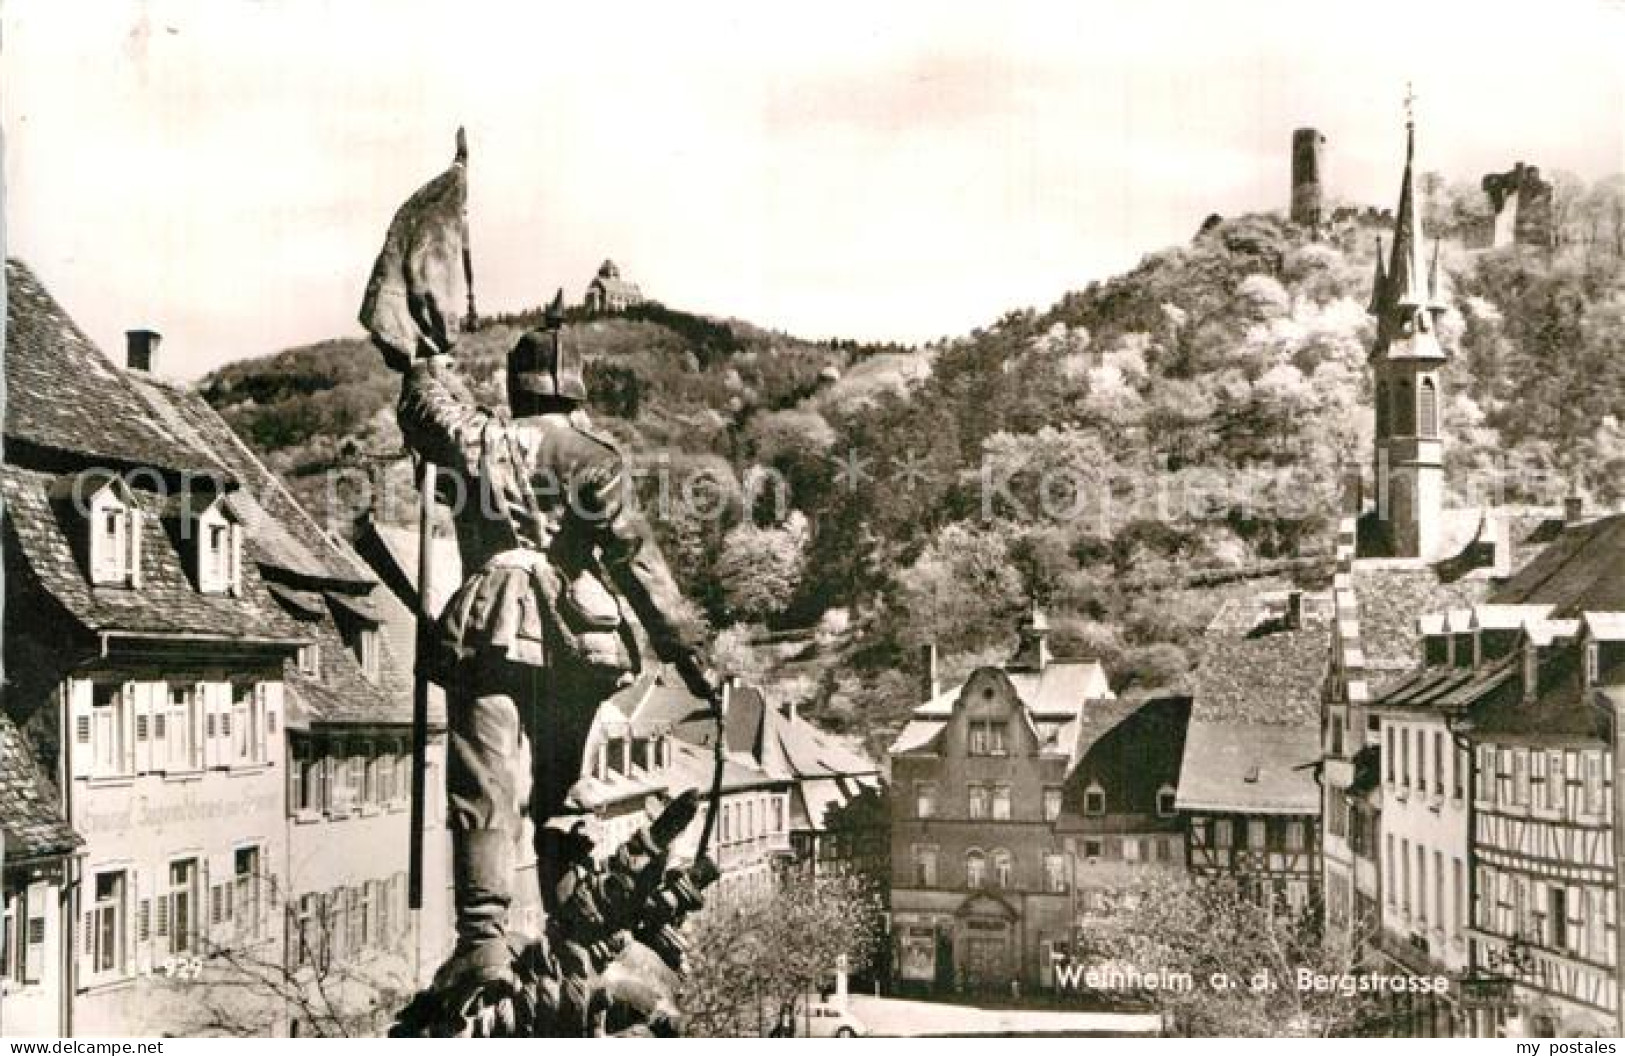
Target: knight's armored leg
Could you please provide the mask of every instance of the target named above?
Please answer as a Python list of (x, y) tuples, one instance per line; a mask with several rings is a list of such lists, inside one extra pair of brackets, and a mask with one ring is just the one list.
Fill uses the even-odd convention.
[(455, 687), (448, 695), (448, 758), (447, 762), (448, 824), (452, 837), (458, 959), (466, 965), (505, 971), (511, 958), (506, 939), (506, 919), (514, 873), (513, 850), (519, 827), (518, 794), (515, 766), (520, 734), (519, 710), (510, 688), (496, 679), (481, 679), (476, 687)]
[(535, 693), (530, 715), (532, 772), (531, 815), (534, 827), (538, 885), (544, 909), (551, 915), (556, 908), (557, 886), (567, 864), (561, 842), (564, 834), (546, 824), (564, 812), (570, 790), (581, 775), (586, 744), (605, 691), (553, 673), (555, 677), (545, 694)]

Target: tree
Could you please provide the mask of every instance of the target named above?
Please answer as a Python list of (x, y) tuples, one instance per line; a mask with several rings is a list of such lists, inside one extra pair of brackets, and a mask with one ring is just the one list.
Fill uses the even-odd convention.
[(1141, 996), (1170, 1018), (1180, 1036), (1337, 1037), (1369, 1030), (1382, 1023), (1384, 1002), (1370, 991), (1350, 991), (1346, 979), (1357, 980), (1365, 973), (1358, 939), (1322, 934), (1314, 905), (1295, 912), (1281, 903), (1264, 903), (1249, 897), (1234, 883), (1215, 881), (1200, 883), (1180, 874), (1163, 875), (1112, 897), (1113, 904), (1081, 946), (1085, 965), (1129, 967), (1144, 975), (1190, 975), (1190, 988), (1147, 989)]
[(801, 580), (808, 540), (808, 527), (804, 515), (796, 511), (778, 528), (763, 528), (749, 523), (736, 526), (723, 538), (722, 551), (717, 561), (716, 574), (728, 613), (736, 619), (765, 620), (777, 615), (789, 605)]
[[(410, 930), (402, 919), (389, 935), (372, 935), (365, 948), (353, 948), (361, 939), (355, 917), (342, 913), (340, 904), (318, 896), (309, 913), (290, 920), (288, 935), (264, 927), (270, 908), (259, 913), (261, 927), (251, 927), (247, 916), (238, 917), (244, 928), (237, 937), (223, 940), (217, 935), (203, 939), (195, 973), (182, 969), (163, 973), (159, 1000), (172, 1001), (181, 1036), (268, 1037), (287, 1031), (310, 1037), (381, 1037), (417, 988), (411, 977)], [(275, 877), (262, 877), (259, 890), (267, 895), (266, 908), (281, 905)]]
[(689, 938), (688, 970), (678, 998), (690, 1036), (737, 1037), (761, 1036), (784, 1013), (797, 1013), (809, 996), (828, 986), (842, 957), (850, 964), (866, 964), (879, 941), (879, 904), (860, 877), (842, 872), (795, 868), (783, 871), (772, 889), (719, 897), (694, 923)]

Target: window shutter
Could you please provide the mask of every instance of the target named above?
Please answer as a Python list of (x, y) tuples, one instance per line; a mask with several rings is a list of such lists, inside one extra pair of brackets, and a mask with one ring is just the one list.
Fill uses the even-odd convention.
[(87, 963), (82, 970), (81, 974), (87, 976), (91, 975), (95, 972), (94, 959), (95, 935), (95, 913), (92, 909), (81, 914), (81, 951)]
[(22, 983), (33, 984), (41, 981), (46, 963), (45, 933), (47, 924), (45, 914), (44, 899), (37, 896), (33, 899), (27, 898), (29, 889), (25, 888), (18, 909), (19, 915), (16, 926), (22, 933), (20, 937), (25, 946), (23, 961)]
[(93, 689), (91, 681), (87, 679), (72, 679), (67, 682), (72, 743), (68, 747), (72, 777), (87, 777), (91, 772), (93, 761), (93, 749), (91, 732)]
[(143, 582), (142, 567), (143, 513), (139, 506), (132, 504), (127, 513), (127, 530), (129, 541), (129, 561), (128, 582), (133, 587), (140, 588)]
[(256, 692), (260, 697), (260, 712), (263, 717), (264, 726), (263, 737), (263, 761), (285, 757), (278, 742), (278, 738), (282, 723), (281, 719), (284, 691), (283, 683), (279, 681), (265, 681), (256, 684)]
[(125, 896), (127, 911), (125, 916), (130, 963), (137, 976), (150, 972), (152, 958), (150, 946), (151, 940), (152, 912), (150, 892), (150, 879), (144, 871), (132, 869), (126, 873), (126, 885)]
[(231, 724), (232, 685), (228, 683), (211, 683), (216, 719), (216, 766), (228, 767), (233, 760)]
[(240, 525), (230, 523), (228, 533), (228, 564), (227, 569), (229, 593), (236, 598), (242, 595), (241, 574), (242, 529)]
[(155, 754), (155, 711), (151, 683), (126, 682), (126, 692), (133, 701), (134, 718), (135, 767), (138, 773), (155, 770), (154, 759), (163, 757)]
[(170, 894), (167, 889), (154, 898), (154, 920), (155, 956), (167, 952), (167, 942), (158, 942), (157, 939), (167, 939), (169, 935), (169, 924)]
[(124, 735), (121, 739), (122, 757), (121, 773), (131, 774), (135, 772), (137, 754), (136, 745), (136, 682), (125, 682), (122, 687), (118, 705), (120, 712), (118, 719), (124, 731)]
[(202, 760), (202, 766), (206, 768), (216, 766), (218, 732), (217, 725), (216, 704), (211, 684), (199, 682), (194, 685), (194, 705), (200, 716), (198, 727), (202, 743), (199, 747)]
[(193, 953), (200, 952), (200, 947), (204, 945), (201, 940), (212, 935), (206, 900), (209, 896), (211, 879), (210, 861), (206, 858), (198, 858), (196, 867), (197, 871), (193, 915), (195, 941), (193, 945)]

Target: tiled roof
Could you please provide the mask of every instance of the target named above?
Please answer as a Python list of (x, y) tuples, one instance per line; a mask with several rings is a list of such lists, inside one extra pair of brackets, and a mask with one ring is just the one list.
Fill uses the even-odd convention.
[[(1077, 718), (1095, 702), (1114, 699), (1103, 667), (1097, 660), (1051, 659), (1040, 672), (1005, 666), (998, 669), (1013, 687), (1043, 751), (1070, 755), (1078, 733)], [(889, 755), (931, 750), (936, 739), (953, 714), (964, 688), (964, 682), (942, 691), (913, 709), (910, 720), (894, 739), (889, 749)]]
[[(410, 658), (397, 657), (387, 635), (380, 635), (380, 678), (376, 682), (368, 678), (338, 632), (330, 616), (300, 622), (301, 631), (318, 646), (320, 678), (305, 675), (289, 664), (285, 676), (290, 708), (288, 720), (291, 725), (333, 724), (359, 725), (372, 723), (394, 725), (409, 723), (412, 718)], [(444, 718), (431, 709), (431, 724), (439, 725)]]
[(832, 735), (820, 730), (806, 719), (781, 717), (774, 725), (782, 752), (794, 776), (803, 779), (878, 774), (880, 769), (878, 764), (849, 748)]
[(69, 534), (85, 527), (76, 512), (51, 503), (47, 496), (57, 477), (8, 465), (0, 468), (0, 492), (5, 498), (9, 550), (15, 543), (17, 561), (8, 572), (28, 579), (59, 602), (69, 615), (86, 630), (176, 634), (249, 640), (297, 642), (307, 637), (271, 598), (253, 562), (243, 562), (239, 596), (202, 593), (196, 589), (160, 519), (162, 501), (150, 492), (134, 491), (146, 515), (141, 518), (141, 586), (92, 586), (82, 559), (83, 548), (75, 545)]
[(96, 347), (21, 261), (6, 261), (7, 312), (4, 366), (7, 393), (4, 428), (6, 439), (121, 466), (144, 464), (171, 470), (223, 474), (227, 469), (206, 450), (174, 437), (164, 421), (153, 415), (126, 375)]
[(1550, 603), (1559, 617), (1578, 617), (1582, 611), (1625, 611), (1625, 514), (1617, 514), (1565, 527), (1548, 547), (1493, 594), (1496, 603)]
[(1298, 627), (1283, 627), (1271, 597), (1232, 599), (1216, 615), (1202, 641), (1192, 679), (1192, 706), (1180, 774), (1177, 803), (1181, 809), (1267, 812), (1312, 812), (1318, 809), (1318, 789), (1311, 771), (1303, 768), (1319, 760), (1319, 699), (1331, 649), (1321, 599), (1314, 598), (1304, 605)]
[[(1507, 677), (1498, 693), (1486, 694), (1472, 711), (1472, 736), (1476, 739), (1491, 739), (1502, 736), (1551, 741), (1589, 740), (1606, 736), (1602, 716), (1586, 698), (1581, 684), (1579, 651), (1573, 637), (1556, 644), (1541, 660), (1541, 689), (1532, 702), (1524, 700), (1522, 678)], [(1509, 676), (1520, 669), (1510, 665)]]
[(1421, 711), (1459, 712), (1468, 708), (1495, 692), (1518, 675), (1517, 657), (1507, 657), (1479, 670), (1464, 667), (1440, 666), (1421, 668), (1391, 686), (1387, 693), (1376, 701), (1374, 706), (1386, 709), (1411, 709)]
[(911, 719), (902, 729), (894, 739), (888, 751), (893, 756), (914, 752), (935, 750), (936, 739), (946, 727), (947, 719)]
[[(1026, 708), (1038, 718), (1072, 719), (1079, 714), (1085, 701), (1113, 696), (1103, 666), (1096, 660), (1056, 659), (1048, 662), (1040, 672), (1003, 668), (1005, 676), (1009, 679)], [(961, 683), (939, 693), (912, 711), (915, 718), (946, 718), (952, 715), (963, 687)]]
[(72, 853), (82, 842), (61, 813), (57, 789), (35, 758), (23, 734), (4, 713), (0, 711), (0, 835), (4, 841), (4, 861), (11, 862)]
[[(418, 566), (418, 532), (414, 529), (385, 524), (367, 515), (357, 525), (357, 545), (374, 571), (388, 583), (403, 603), (411, 607), (416, 605)], [(438, 614), (452, 594), (461, 586), (463, 580), (461, 554), (455, 539), (436, 537), (433, 548), (436, 576), (429, 601), (429, 612)]]
[(1188, 697), (1157, 696), (1145, 698), (1120, 698), (1093, 701), (1076, 724), (1069, 770), (1077, 766), (1101, 739), (1131, 719), (1163, 726), (1162, 733), (1171, 750), (1181, 754), (1189, 723), (1191, 701)]
[(1273, 626), (1269, 609), (1258, 609), (1254, 599), (1231, 599), (1213, 621), (1221, 628), (1206, 633), (1199, 647), (1196, 667), (1192, 675), (1193, 721), (1260, 724), (1319, 724), (1319, 693), (1330, 653), (1327, 626), (1312, 615), (1315, 610), (1307, 606), (1299, 628), (1278, 630), (1272, 633), (1236, 632), (1235, 611), (1252, 607), (1261, 617), (1249, 626), (1266, 631)]
[(790, 714), (770, 703), (765, 692), (757, 687), (747, 686), (735, 691), (730, 698), (726, 724), (730, 750), (750, 753), (770, 766), (782, 766), (793, 778), (802, 779), (877, 774), (879, 765), (858, 754), (802, 717)]
[(1370, 693), (1377, 696), (1419, 664), (1421, 631), (1418, 619), (1422, 614), (1460, 607), (1469, 607), (1483, 599), (1490, 585), (1482, 579), (1470, 578), (1445, 583), (1433, 569), (1425, 566), (1359, 562), (1355, 565), (1351, 576), (1354, 595), (1358, 605), (1358, 644), (1363, 655)]
[(1321, 755), (1318, 724), (1270, 725), (1191, 720), (1178, 785), (1176, 804), (1181, 811), (1231, 811), (1247, 813), (1316, 814), (1320, 809), (1320, 790), (1313, 770)]
[(134, 371), (126, 375), (128, 383), (147, 408), (149, 418), (161, 422), (177, 443), (216, 459), (243, 487), (229, 496), (228, 504), (247, 529), (255, 560), (305, 577), (369, 584), (376, 580), (349, 545), (318, 525), (275, 476), (198, 393)]
[(1103, 666), (1096, 660), (1066, 660), (1056, 659), (1047, 664), (1041, 672), (1006, 671), (1023, 703), (1036, 719), (1059, 717), (1070, 719), (1080, 714), (1086, 701), (1113, 697)]

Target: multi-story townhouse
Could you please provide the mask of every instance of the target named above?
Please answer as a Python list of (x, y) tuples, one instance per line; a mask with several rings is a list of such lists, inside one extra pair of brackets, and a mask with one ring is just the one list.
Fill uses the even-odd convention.
[(1383, 830), (1378, 852), (1383, 897), (1377, 927), (1367, 936), (1388, 964), (1413, 974), (1450, 977), (1457, 984), (1443, 993), (1406, 1003), (1399, 1012), (1407, 1033), (1456, 1037), (1475, 1029), (1458, 993), (1470, 970), (1472, 758), (1462, 731), (1472, 713), (1506, 699), (1512, 681), (1508, 663), (1523, 620), (1544, 616), (1550, 606), (1483, 605), (1420, 618), (1421, 644), (1416, 669), (1367, 706), (1377, 723)]
[(1075, 771), (1080, 718), (1093, 703), (1113, 698), (1099, 662), (1051, 658), (1044, 615), (1035, 612), (1021, 626), (1019, 645), (1008, 663), (976, 669), (961, 685), (933, 695), (916, 709), (892, 746), (892, 911), (900, 984), (946, 990), (1042, 986), (1056, 953), (1070, 946), (1077, 923), (1072, 897), (1072, 862), (1061, 826), (1068, 777)]
[(85, 843), (72, 883), (74, 956), (69, 979), (73, 1033), (279, 1032), (288, 1028), (288, 980), (246, 986), (244, 975), (287, 965), (286, 921), (298, 919), (300, 880), (293, 858), (355, 873), (349, 887), (373, 890), (406, 867), (405, 834), (317, 836), (289, 816), (289, 795), (307, 783), (289, 755), (290, 732), (359, 721), (369, 733), (388, 726), (390, 771), (399, 773), (402, 668), (378, 632), (374, 578), (348, 547), (317, 525), (198, 394), (155, 376), (158, 334), (132, 330), (125, 366), (115, 366), (82, 334), (23, 264), (8, 262), (6, 463), (0, 481), (5, 496), (8, 612), (5, 644), (10, 676), (4, 706), (55, 775), (63, 814)]
[[(6, 506), (8, 711), (56, 774), (66, 819), (85, 841), (82, 863), (73, 879), (75, 956), (69, 981), (75, 1034), (151, 1034), (189, 1029), (196, 1011), (188, 981), (206, 970), (209, 947), (242, 939), (280, 944), (280, 917), (269, 904), (285, 860), (283, 777), (284, 665), (306, 641), (268, 589), (280, 559), (266, 524), (293, 537), (277, 496), (249, 491), (213, 442), (171, 411), (182, 396), (145, 374), (157, 335), (133, 332), (129, 370), (118, 368), (89, 342), (22, 263), (8, 262), (6, 464), (0, 479)], [(225, 920), (223, 900), (229, 890), (242, 910)], [(257, 1002), (245, 999), (244, 1018), (258, 1018)]]
[[(1545, 1036), (1615, 1035), (1621, 1030), (1618, 775), (1619, 704), (1625, 689), (1625, 651), (1620, 644), (1625, 607), (1625, 514), (1587, 520), (1571, 515), (1569, 523), (1547, 549), (1496, 592), (1495, 602), (1532, 611), (1503, 662), (1508, 691), (1476, 708), (1463, 725), (1474, 759), (1472, 839), (1472, 968), (1476, 976), (1506, 980), (1511, 990), (1479, 1015), (1479, 1032), (1501, 1029)], [(1478, 656), (1492, 652), (1480, 638)]]
[(65, 1037), (71, 1033), (71, 993), (65, 983), (71, 978), (72, 940), (72, 903), (67, 879), (82, 842), (63, 818), (56, 784), (38, 764), (26, 739), (4, 712), (0, 710), (0, 1034), (9, 1037)]
[(1040, 984), (1050, 986), (1054, 961), (1087, 962), (1091, 930), (1114, 911), (1114, 896), (1133, 891), (1152, 871), (1185, 869), (1185, 824), (1176, 807), (1191, 707), (1190, 697), (1158, 696), (1148, 698), (1098, 698), (1089, 702), (1080, 716), (1056, 826), (1061, 836), (1068, 886), (1072, 894), (1074, 930), (1069, 942), (1055, 943), (1049, 951), (1040, 946)]

